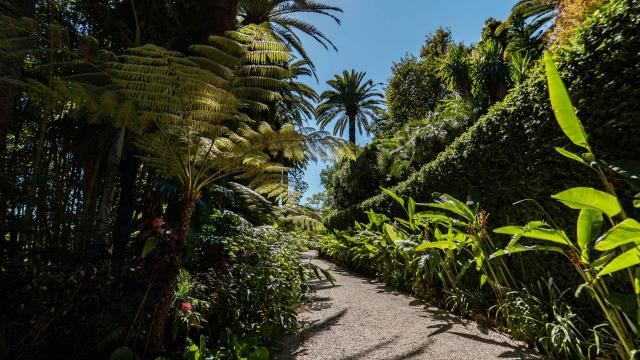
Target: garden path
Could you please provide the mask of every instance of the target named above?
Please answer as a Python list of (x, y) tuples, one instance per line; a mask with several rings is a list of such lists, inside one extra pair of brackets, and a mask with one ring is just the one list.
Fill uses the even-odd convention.
[(506, 335), (487, 328), (474, 321), (466, 320), (434, 307), (429, 306), (414, 297), (394, 290), (379, 282), (356, 275), (331, 263), (317, 258), (313, 251), (303, 254), (303, 261), (311, 261), (320, 266), (329, 269), (336, 278), (336, 287), (325, 281), (313, 281), (316, 288), (315, 301), (298, 316), (302, 324), (298, 332), (286, 339), (280, 360), (348, 360), (373, 359), (388, 360), (423, 359), (534, 359), (538, 357), (526, 350), (522, 343), (512, 340)]

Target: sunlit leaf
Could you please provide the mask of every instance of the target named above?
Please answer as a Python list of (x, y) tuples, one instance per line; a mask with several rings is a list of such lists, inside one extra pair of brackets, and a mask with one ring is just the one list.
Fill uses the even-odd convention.
[(559, 147), (555, 147), (555, 150), (562, 155), (570, 159), (574, 160), (583, 164), (587, 166), (589, 166), (589, 165), (583, 158), (576, 154)]
[(524, 226), (509, 226), (500, 228), (494, 230), (495, 233), (514, 235), (518, 235), (523, 237), (554, 242), (565, 245), (572, 245), (564, 231), (544, 227)]
[(584, 262), (589, 261), (589, 254), (590, 244), (595, 238), (601, 230), (603, 219), (601, 212), (589, 209), (584, 209), (580, 211), (577, 223), (577, 239), (579, 247), (581, 251), (581, 257)]
[(626, 219), (612, 228), (604, 234), (598, 238), (594, 248), (600, 251), (607, 251), (628, 243), (636, 242), (640, 241), (640, 223), (633, 219)]
[(609, 274), (640, 264), (640, 247), (637, 246), (629, 250), (616, 257), (603, 268), (598, 274), (598, 276), (601, 276)]
[(459, 246), (452, 242), (448, 241), (435, 241), (431, 242), (426, 242), (419, 245), (415, 248), (415, 251), (423, 251), (429, 249), (430, 249), (453, 250), (459, 248), (457, 247)]
[(535, 245), (527, 246), (518, 244), (518, 245), (513, 246), (506, 249), (501, 249), (497, 251), (490, 255), (489, 259), (491, 259), (502, 256), (521, 252), (534, 251), (552, 251), (556, 252), (563, 253), (562, 248), (555, 246), (549, 246)]
[(581, 123), (575, 114), (575, 110), (571, 102), (569, 95), (559, 74), (551, 55), (545, 51), (544, 59), (550, 98), (552, 107), (557, 121), (565, 134), (573, 143), (584, 148), (589, 149), (586, 133)]
[(404, 207), (404, 200), (394, 193), (392, 190), (384, 188), (381, 188), (383, 192), (390, 196)]
[(553, 198), (562, 202), (569, 207), (575, 209), (589, 209), (599, 211), (607, 214), (607, 216), (612, 217), (620, 213), (621, 209), (616, 197), (612, 195), (596, 189), (585, 187), (576, 187), (551, 196)]

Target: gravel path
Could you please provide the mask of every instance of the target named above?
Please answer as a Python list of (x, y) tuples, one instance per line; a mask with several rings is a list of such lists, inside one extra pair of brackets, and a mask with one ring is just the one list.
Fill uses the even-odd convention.
[(423, 359), (537, 359), (527, 351), (522, 344), (512, 340), (506, 335), (482, 327), (478, 323), (460, 318), (440, 309), (428, 306), (413, 297), (393, 290), (383, 284), (353, 274), (325, 261), (316, 258), (314, 253), (305, 253), (306, 261), (310, 259), (321, 267), (330, 269), (336, 280), (335, 288), (328, 282), (315, 281), (317, 291), (315, 302), (300, 314), (301, 327), (297, 334), (290, 336), (285, 343), (280, 360), (344, 360), (377, 359), (392, 360)]

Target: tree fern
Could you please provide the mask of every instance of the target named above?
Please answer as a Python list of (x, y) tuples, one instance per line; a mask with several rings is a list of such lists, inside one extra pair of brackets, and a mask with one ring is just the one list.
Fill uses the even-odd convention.
[(290, 58), (289, 49), (275, 38), (264, 28), (257, 26), (248, 26), (235, 31), (227, 32), (226, 36), (211, 36), (209, 45), (195, 45), (190, 48), (195, 55), (190, 59), (226, 80), (225, 89), (234, 94), (240, 101), (240, 107), (254, 116), (269, 111), (269, 104), (282, 99), (281, 92), (289, 86), (287, 81), (292, 75), (291, 71), (286, 66)]

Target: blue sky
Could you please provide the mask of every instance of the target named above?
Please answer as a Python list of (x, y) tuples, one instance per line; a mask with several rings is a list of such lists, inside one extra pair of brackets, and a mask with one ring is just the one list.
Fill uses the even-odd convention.
[[(338, 25), (330, 19), (318, 16), (305, 16), (305, 20), (309, 20), (328, 36), (338, 48), (338, 52), (326, 50), (309, 38), (305, 38), (305, 47), (317, 68), (319, 84), (313, 78), (306, 81), (319, 92), (324, 91), (326, 87), (325, 82), (343, 70), (354, 68), (358, 71), (366, 71), (369, 78), (385, 84), (391, 75), (391, 65), (406, 54), (417, 54), (426, 36), (440, 27), (451, 29), (456, 42), (474, 43), (478, 41), (484, 20), (489, 17), (504, 19), (516, 0), (324, 0), (324, 2), (341, 7), (345, 12), (341, 15), (342, 24)], [(320, 183), (319, 173), (327, 164), (323, 162), (311, 163), (304, 176), (310, 187), (304, 197), (324, 190)], [(360, 136), (357, 142), (362, 145), (370, 141), (370, 137)]]

